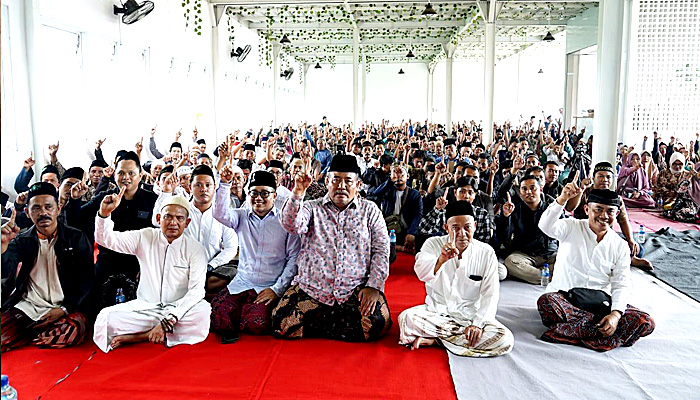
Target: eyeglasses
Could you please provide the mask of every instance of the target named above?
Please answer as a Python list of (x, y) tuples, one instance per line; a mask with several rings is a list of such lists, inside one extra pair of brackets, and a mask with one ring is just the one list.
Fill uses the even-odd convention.
[(249, 196), (252, 198), (258, 197), (258, 196), (262, 198), (262, 199), (266, 199), (274, 192), (266, 191), (262, 191), (250, 190), (249, 192)]

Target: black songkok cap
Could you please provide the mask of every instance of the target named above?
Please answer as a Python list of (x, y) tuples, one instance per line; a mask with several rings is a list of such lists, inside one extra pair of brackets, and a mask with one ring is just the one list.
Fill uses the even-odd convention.
[(89, 168), (90, 169), (94, 167), (99, 167), (104, 168), (108, 167), (108, 165), (104, 160), (100, 159), (95, 159), (97, 160), (92, 161)]
[(412, 149), (419, 149), (419, 144), (414, 142), (415, 143), (411, 143), (411, 145), (410, 145)]
[(28, 192), (27, 201), (27, 205), (33, 197), (41, 195), (51, 195), (56, 199), (58, 198), (58, 194), (55, 186), (47, 182), (37, 182), (30, 187)]
[(600, 171), (606, 171), (612, 173), (614, 176), (615, 172), (615, 171), (611, 163), (610, 163), (606, 161), (601, 161), (603, 162), (600, 162), (595, 165), (593, 174), (594, 174)]
[(150, 174), (151, 173), (151, 169), (152, 161), (148, 160), (150, 161), (148, 161), (142, 165), (142, 168), (147, 172)]
[(458, 179), (456, 183), (457, 187), (462, 188), (460, 187), (470, 186), (476, 190), (478, 189), (478, 184), (476, 178), (469, 176), (463, 176)]
[(174, 166), (172, 165), (166, 165), (166, 166), (162, 168), (157, 178), (158, 180), (159, 182), (161, 177), (162, 176), (166, 173), (174, 173)]
[(199, 154), (197, 158), (198, 160), (203, 158), (207, 158), (211, 159), (211, 157), (206, 153), (202, 153), (200, 154)]
[(620, 199), (618, 194), (612, 190), (606, 189), (592, 189), (588, 196), (587, 203), (597, 203), (612, 206), (620, 207), (621, 205)]
[(172, 148), (176, 147), (181, 149), (182, 151), (182, 145), (178, 142), (173, 142), (170, 147), (170, 150), (172, 150)]
[(204, 164), (202, 164), (197, 166), (192, 170), (191, 177), (192, 180), (196, 175), (207, 175), (213, 178), (214, 180), (214, 174), (211, 168)]
[(445, 221), (448, 221), (451, 217), (456, 216), (470, 216), (474, 217), (474, 213), (472, 205), (467, 201), (455, 201), (447, 204), (445, 211)]
[(9, 198), (9, 195), (3, 192), (0, 192), (0, 204), (4, 207), (5, 207), (7, 202)]
[(455, 139), (451, 138), (448, 138), (444, 140), (444, 146), (455, 145), (456, 143)]
[(371, 147), (372, 145), (373, 144), (369, 141), (365, 141), (363, 142), (362, 143), (362, 147)]
[(394, 159), (393, 158), (393, 157), (387, 154), (383, 154), (382, 156), (381, 154), (379, 161), (380, 161), (380, 165), (388, 165), (393, 164)]
[(384, 145), (384, 142), (381, 140), (375, 140), (374, 146), (375, 144), (375, 146), (378, 145)]
[(246, 151), (255, 151), (255, 145), (253, 144), (245, 144), (243, 150)]
[(262, 186), (270, 187), (276, 190), (277, 186), (275, 178), (273, 174), (269, 172), (265, 171), (259, 170), (250, 175), (249, 187)]
[(270, 160), (268, 164), (268, 168), (277, 168), (282, 170), (284, 169), (284, 165), (283, 164), (280, 160)]
[(426, 172), (435, 172), (435, 164), (431, 164), (427, 166), (426, 167)]
[(334, 172), (344, 172), (360, 174), (360, 169), (357, 163), (357, 158), (353, 155), (342, 154), (338, 154), (333, 157), (330, 166), (329, 171)]
[(127, 151), (123, 153), (117, 158), (117, 163), (127, 160), (130, 160), (134, 161), (140, 168), (140, 161), (138, 155), (133, 151)]
[(58, 170), (56, 166), (50, 165), (46, 165), (42, 170), (41, 174), (40, 175), (40, 180), (42, 176), (48, 173), (54, 173), (58, 178), (60, 175)]
[(68, 178), (76, 178), (74, 179), (82, 180), (84, 175), (84, 171), (82, 168), (78, 167), (73, 167), (66, 170), (61, 177), (60, 181), (62, 182)]
[(199, 139), (195, 142), (198, 144), (206, 144), (205, 139)]

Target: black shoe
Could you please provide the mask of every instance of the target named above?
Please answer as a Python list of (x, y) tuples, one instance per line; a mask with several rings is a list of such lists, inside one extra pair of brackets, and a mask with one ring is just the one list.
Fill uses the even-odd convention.
[(221, 343), (224, 344), (231, 344), (237, 342), (239, 338), (239, 334), (236, 332), (227, 332), (221, 334)]

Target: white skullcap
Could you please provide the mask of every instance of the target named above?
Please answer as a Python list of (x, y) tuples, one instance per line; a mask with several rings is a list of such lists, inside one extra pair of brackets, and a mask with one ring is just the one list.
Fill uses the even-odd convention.
[(188, 200), (181, 193), (176, 195), (172, 195), (168, 197), (162, 205), (160, 211), (167, 206), (172, 205), (176, 205), (185, 208), (189, 215), (190, 209), (190, 205)]
[(184, 176), (182, 175), (192, 174), (193, 170), (193, 167), (189, 166), (180, 166), (176, 171), (176, 176), (179, 177)]

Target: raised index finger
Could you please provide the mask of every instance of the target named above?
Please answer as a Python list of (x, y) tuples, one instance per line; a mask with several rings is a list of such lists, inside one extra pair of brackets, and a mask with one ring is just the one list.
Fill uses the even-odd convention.
[(577, 184), (580, 174), (580, 171), (578, 170), (576, 170), (574, 177), (572, 182), (576, 184)]
[(123, 196), (125, 192), (126, 188), (126, 186), (122, 186), (118, 194), (118, 198), (121, 199)]
[(511, 197), (509, 191), (506, 193), (507, 199), (507, 203), (511, 203)]

